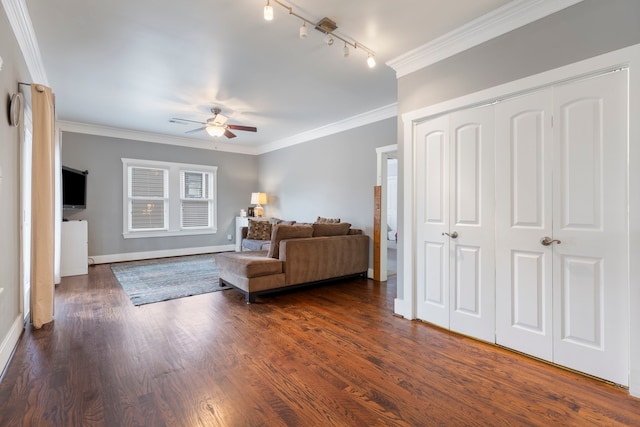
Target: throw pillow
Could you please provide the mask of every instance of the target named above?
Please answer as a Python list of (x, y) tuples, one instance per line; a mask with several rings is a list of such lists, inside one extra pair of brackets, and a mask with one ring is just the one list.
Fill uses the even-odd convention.
[(248, 219), (248, 228), (247, 239), (260, 240), (268, 240), (271, 238), (272, 224), (268, 221), (264, 221)]
[(313, 237), (330, 236), (334, 236), (347, 235), (351, 226), (351, 223), (314, 223), (313, 226)]
[(278, 224), (274, 227), (269, 248), (268, 257), (276, 259), (279, 259), (279, 244), (281, 240), (297, 238), (307, 238), (313, 236), (313, 227), (309, 226), (291, 225)]
[(340, 223), (340, 218), (326, 218), (318, 216), (316, 223), (324, 224), (329, 223)]
[(285, 225), (293, 225), (297, 223), (295, 222), (297, 221), (293, 220), (290, 221), (277, 218), (271, 218), (271, 220), (270, 220), (272, 225), (284, 224)]

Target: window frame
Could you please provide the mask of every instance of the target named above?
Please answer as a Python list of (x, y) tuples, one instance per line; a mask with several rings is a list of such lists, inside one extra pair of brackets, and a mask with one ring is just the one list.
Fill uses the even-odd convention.
[[(217, 233), (217, 166), (212, 166), (139, 159), (121, 158), (122, 163), (123, 185), (123, 235), (124, 239), (180, 236), (213, 234)], [(142, 168), (163, 169), (167, 171), (166, 176), (167, 190), (165, 206), (165, 229), (139, 230), (131, 229), (130, 194), (131, 187), (130, 170), (137, 167)], [(190, 172), (208, 174), (209, 184), (209, 207), (208, 211), (209, 225), (205, 227), (182, 227), (182, 212), (183, 192), (181, 178), (183, 172)], [(199, 198), (194, 200), (204, 200)]]

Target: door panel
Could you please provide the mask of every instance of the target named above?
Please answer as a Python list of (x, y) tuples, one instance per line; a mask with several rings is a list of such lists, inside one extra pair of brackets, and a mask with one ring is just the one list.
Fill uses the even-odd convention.
[(553, 360), (552, 319), (552, 270), (551, 251), (540, 244), (540, 239), (545, 236), (552, 236), (552, 173), (551, 114), (553, 110), (552, 90), (550, 89), (496, 104), (496, 327), (496, 343), (549, 361)]
[(416, 254), (417, 266), (416, 276), (417, 284), (416, 307), (417, 317), (445, 328), (449, 328), (449, 241), (442, 233), (449, 232), (449, 119), (447, 115), (421, 124), (416, 129), (416, 168), (417, 174), (416, 191), (418, 195), (416, 208), (417, 234)]
[(450, 254), (451, 296), (450, 329), (473, 337), (495, 343), (495, 317), (494, 198), (494, 114), (492, 105), (458, 112), (450, 114), (452, 158), (450, 211), (453, 215), (449, 232), (458, 234), (458, 238), (450, 238)]
[(559, 190), (554, 195), (554, 226), (553, 237), (563, 242), (553, 246), (554, 296), (554, 362), (624, 385), (628, 385), (628, 269), (627, 182), (627, 71), (625, 70), (557, 87), (555, 91), (557, 124), (553, 131), (556, 144), (555, 169), (562, 172), (555, 175), (554, 187)]

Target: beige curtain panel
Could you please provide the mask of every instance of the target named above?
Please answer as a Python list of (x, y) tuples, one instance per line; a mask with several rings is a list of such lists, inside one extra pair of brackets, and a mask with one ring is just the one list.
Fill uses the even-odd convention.
[(32, 142), (32, 246), (31, 275), (32, 282), (31, 293), (31, 319), (34, 327), (38, 329), (53, 320), (54, 304), (54, 204), (54, 179), (55, 175), (54, 166), (54, 97), (50, 88), (37, 84), (31, 84), (33, 133)]

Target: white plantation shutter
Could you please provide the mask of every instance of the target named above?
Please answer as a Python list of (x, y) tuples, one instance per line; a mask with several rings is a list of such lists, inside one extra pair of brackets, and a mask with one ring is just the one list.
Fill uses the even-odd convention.
[(129, 167), (130, 187), (129, 196), (130, 230), (161, 230), (167, 228), (166, 208), (168, 188), (167, 187), (167, 178), (168, 170), (164, 169), (137, 167)]
[(203, 228), (211, 226), (212, 199), (210, 190), (211, 184), (211, 175), (205, 172), (187, 171), (181, 171), (181, 228)]
[(127, 239), (207, 234), (217, 233), (216, 196), (216, 185), (217, 167), (212, 166), (137, 159), (122, 158), (123, 168), (123, 237)]

